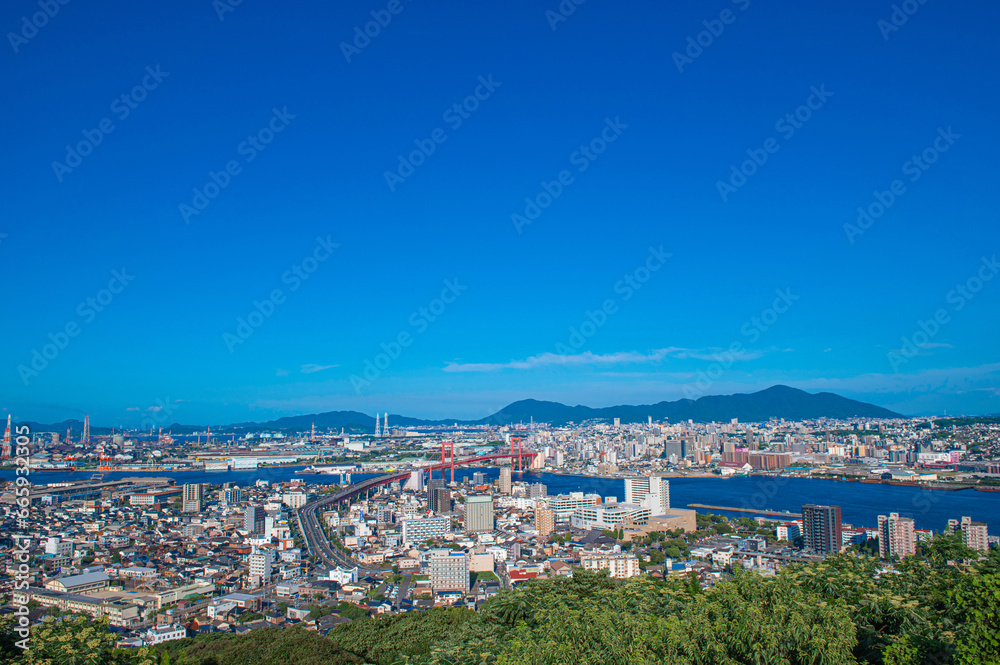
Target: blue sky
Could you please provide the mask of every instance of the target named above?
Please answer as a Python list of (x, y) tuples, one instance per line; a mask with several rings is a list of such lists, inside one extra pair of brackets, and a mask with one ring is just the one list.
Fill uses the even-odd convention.
[[(426, 417), (480, 417), (525, 396), (598, 406), (754, 390), (778, 383), (865, 399), (910, 414), (1000, 412), (1000, 362), (994, 341), (1000, 317), (995, 193), (998, 180), (995, 5), (928, 1), (894, 17), (892, 3), (802, 4), (716, 1), (684, 4), (584, 2), (564, 17), (556, 1), (481, 5), (453, 2), (239, 3), (195, 1), (61, 5), (47, 18), (37, 2), (14, 0), (1, 13), (0, 73), (5, 81), (0, 239), (6, 297), (0, 407), (18, 418), (50, 421), (89, 412), (96, 424), (222, 423), (333, 409), (377, 410)], [(858, 224), (859, 206), (875, 214)]]

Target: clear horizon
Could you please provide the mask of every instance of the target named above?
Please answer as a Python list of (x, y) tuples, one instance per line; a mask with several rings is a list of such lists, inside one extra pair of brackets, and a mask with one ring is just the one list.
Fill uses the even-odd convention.
[[(453, 419), (449, 414), (425, 416), (381, 410), (373, 414), (350, 409), (332, 409), (322, 412), (288, 413), (264, 420), (193, 422), (183, 422), (171, 419), (179, 405), (162, 402), (151, 409), (143, 413), (143, 421), (138, 429), (176, 425), (188, 427), (193, 426), (230, 426), (249, 422), (261, 424), (285, 417), (299, 417), (334, 412), (356, 412), (371, 418), (382, 417), (387, 414), (392, 418), (404, 417), (432, 421), (447, 421)], [(538, 400), (558, 403), (570, 407), (583, 407), (596, 409), (623, 407), (652, 406), (660, 402), (653, 402), (646, 404), (630, 404), (618, 403), (602, 405), (580, 404), (570, 404), (549, 400)], [(468, 417), (454, 417), (455, 420), (467, 422), (485, 418), (515, 403), (515, 401), (484, 414)], [(57, 424), (68, 420), (82, 421), (83, 417), (90, 414), (76, 414), (59, 421), (37, 423), (43, 425)], [(930, 417), (992, 416), (997, 414), (930, 414)], [(120, 425), (91, 421), (91, 427), (106, 428), (117, 427)], [(898, 414), (903, 418), (922, 418), (928, 415)], [(13, 423), (25, 422), (30, 419), (14, 418)], [(704, 397), (718, 397), (723, 395), (707, 395)], [(668, 403), (676, 400), (660, 400)], [(529, 401), (535, 398), (522, 398)]]

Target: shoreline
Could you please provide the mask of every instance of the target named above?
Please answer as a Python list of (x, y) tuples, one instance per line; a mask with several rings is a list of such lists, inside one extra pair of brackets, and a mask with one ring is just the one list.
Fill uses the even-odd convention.
[[(852, 483), (874, 484), (953, 492), (968, 490), (987, 492), (1000, 492), (1000, 486), (986, 485), (964, 482), (949, 483), (940, 481), (922, 482), (890, 480), (860, 476), (750, 473), (725, 476), (709, 472), (698, 472), (686, 474), (668, 473), (661, 476), (669, 480), (690, 479), (694, 480), (711, 479), (727, 480), (740, 477), (768, 479), (776, 480), (780, 478), (810, 480), (822, 480)], [(170, 468), (142, 469), (124, 469), (109, 472), (142, 475), (147, 474), (151, 475), (167, 473), (206, 473), (223, 477), (229, 473), (234, 473), (286, 469), (302, 469), (309, 468), (309, 464), (280, 464), (276, 465), (261, 465), (255, 468), (239, 469)], [(612, 475), (555, 470), (535, 469), (526, 469), (517, 473), (526, 474), (548, 473), (555, 476), (601, 480), (623, 481), (627, 478), (640, 476), (637, 474)], [(110, 473), (107, 471), (100, 472), (95, 469), (78, 468), (74, 471), (56, 471), (67, 474)], [(314, 474), (292, 474), (300, 477), (323, 476), (332, 476), (337, 474), (318, 473)], [(355, 474), (377, 475), (384, 472), (369, 470), (351, 472)], [(471, 468), (497, 468), (495, 467), (467, 467)], [(81, 477), (77, 475), (73, 480)]]

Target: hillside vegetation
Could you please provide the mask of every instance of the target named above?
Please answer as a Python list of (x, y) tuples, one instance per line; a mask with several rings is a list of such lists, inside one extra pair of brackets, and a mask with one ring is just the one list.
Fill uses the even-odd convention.
[(465, 609), (436, 609), (426, 612), (362, 619), (336, 627), (326, 637), (300, 628), (256, 630), (244, 636), (216, 635), (167, 643), (155, 650), (113, 650), (114, 637), (100, 635), (100, 626), (77, 618), (51, 622), (32, 630), (32, 649), (25, 656), (13, 647), (10, 621), (6, 627), (0, 663), (117, 663), (191, 665), (270, 665), (378, 663), (497, 665), (559, 663), (579, 665), (607, 665), (615, 663), (841, 665), (849, 663), (990, 665), (1000, 663), (1000, 553), (994, 550), (980, 562), (953, 565), (954, 558), (970, 554), (952, 537), (940, 536), (918, 556), (899, 562), (893, 572), (876, 559), (841, 554), (816, 564), (791, 567), (772, 577), (743, 572), (704, 591), (692, 578), (658, 580), (644, 576), (618, 582), (601, 573), (576, 570), (572, 578), (533, 580), (517, 590), (501, 592), (478, 612)]

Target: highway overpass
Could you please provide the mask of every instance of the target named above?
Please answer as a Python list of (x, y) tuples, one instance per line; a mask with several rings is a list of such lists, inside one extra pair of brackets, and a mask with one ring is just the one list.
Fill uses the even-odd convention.
[(335, 549), (325, 535), (321, 526), (321, 512), (329, 506), (337, 507), (362, 495), (368, 496), (380, 486), (409, 478), (412, 472), (417, 470), (430, 472), (459, 466), (506, 459), (518, 459), (533, 458), (537, 452), (523, 452), (509, 453), (505, 452), (482, 456), (454, 459), (434, 465), (396, 472), (368, 479), (355, 483), (332, 494), (323, 496), (301, 507), (296, 514), (299, 529), (305, 539), (308, 552), (324, 565), (330, 567), (342, 566), (351, 568), (358, 566), (360, 574), (380, 573), (380, 569), (363, 566), (345, 554)]

